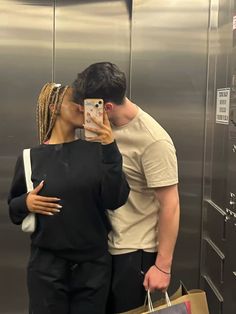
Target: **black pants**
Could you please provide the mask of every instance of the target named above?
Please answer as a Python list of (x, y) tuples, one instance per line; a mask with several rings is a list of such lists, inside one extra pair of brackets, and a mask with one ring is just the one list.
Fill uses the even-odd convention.
[(53, 252), (35, 248), (31, 252), (31, 256), (28, 267), (28, 289), (30, 301), (30, 314), (104, 314), (109, 290), (111, 271), (111, 257), (109, 253), (93, 261), (77, 263), (69, 261), (54, 255)]
[(125, 254), (117, 255), (112, 255), (112, 280), (109, 298), (108, 301), (107, 314), (121, 313), (135, 308), (140, 306), (144, 304), (146, 293), (143, 285), (144, 275), (147, 271), (155, 262), (156, 257), (157, 253), (150, 253), (139, 250), (134, 252)]

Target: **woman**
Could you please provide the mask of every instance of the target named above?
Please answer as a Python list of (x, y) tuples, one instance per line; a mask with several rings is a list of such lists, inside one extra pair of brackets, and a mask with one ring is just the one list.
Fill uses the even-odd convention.
[(87, 141), (76, 139), (76, 129), (83, 127), (84, 120), (83, 113), (83, 106), (73, 103), (73, 89), (68, 86), (61, 87), (59, 84), (47, 83), (42, 89), (38, 99), (37, 118), (39, 133), (40, 145), (31, 149), (32, 178), (34, 190), (27, 194), (22, 155), (18, 158), (8, 202), (12, 222), (20, 225), (29, 212), (35, 213), (37, 218), (37, 226), (35, 231), (31, 236), (31, 254), (28, 266), (28, 285), (31, 313), (36, 314), (101, 314), (105, 313), (106, 300), (109, 288), (111, 264), (110, 257), (107, 250), (107, 234), (109, 230), (109, 225), (106, 214), (106, 209), (116, 209), (125, 203), (129, 192), (129, 188), (122, 172), (122, 158), (115, 143), (107, 116), (104, 114), (104, 124), (100, 123), (96, 130), (97, 136)]

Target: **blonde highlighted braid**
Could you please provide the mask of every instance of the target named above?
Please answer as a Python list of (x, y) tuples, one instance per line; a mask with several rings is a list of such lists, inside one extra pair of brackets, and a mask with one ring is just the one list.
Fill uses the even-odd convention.
[[(36, 120), (37, 118), (38, 133), (40, 145), (46, 141), (50, 138), (52, 131), (56, 121), (57, 116), (60, 112), (62, 102), (65, 94), (69, 86), (61, 86), (61, 84), (50, 83), (46, 83), (41, 90), (38, 98), (37, 107)], [(54, 105), (53, 110), (51, 110), (50, 105)]]

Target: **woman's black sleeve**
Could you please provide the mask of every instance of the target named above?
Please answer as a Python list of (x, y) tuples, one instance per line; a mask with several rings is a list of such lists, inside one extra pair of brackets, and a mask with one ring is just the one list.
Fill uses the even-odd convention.
[(117, 146), (116, 142), (106, 145), (102, 145), (102, 184), (101, 189), (103, 208), (113, 210), (118, 208), (125, 204), (127, 200), (129, 193), (130, 189), (124, 174), (122, 170), (122, 157)]
[(25, 177), (23, 161), (23, 157), (21, 155), (17, 160), (16, 164), (13, 178), (10, 190), (8, 197), (9, 213), (11, 219), (14, 224), (21, 224), (23, 220), (29, 213), (29, 212), (26, 205), (26, 201), (27, 191)]

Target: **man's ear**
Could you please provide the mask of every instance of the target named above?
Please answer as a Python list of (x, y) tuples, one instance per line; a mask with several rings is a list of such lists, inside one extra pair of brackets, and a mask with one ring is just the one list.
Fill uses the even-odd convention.
[(84, 106), (79, 104), (78, 104), (80, 112), (84, 112)]
[(106, 112), (112, 111), (114, 107), (113, 103), (109, 102), (107, 102), (104, 104), (104, 108)]

